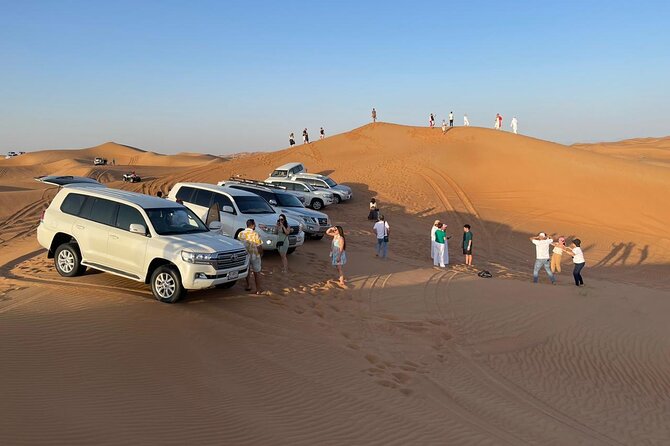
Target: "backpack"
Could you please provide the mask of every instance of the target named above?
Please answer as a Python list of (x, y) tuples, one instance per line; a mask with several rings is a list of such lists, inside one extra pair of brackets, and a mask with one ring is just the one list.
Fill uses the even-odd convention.
[(478, 275), (479, 277), (484, 278), (491, 278), (493, 277), (491, 273), (490, 272), (486, 270), (483, 270), (478, 273)]

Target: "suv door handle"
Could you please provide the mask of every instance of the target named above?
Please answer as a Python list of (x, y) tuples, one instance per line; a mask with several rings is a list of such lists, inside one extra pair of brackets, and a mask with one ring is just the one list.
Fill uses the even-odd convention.
[(82, 229), (81, 230), (85, 229), (85, 226), (77, 224), (77, 225), (74, 226), (78, 229)]
[(118, 240), (119, 237), (115, 235), (110, 234), (110, 236), (109, 236), (111, 239)]

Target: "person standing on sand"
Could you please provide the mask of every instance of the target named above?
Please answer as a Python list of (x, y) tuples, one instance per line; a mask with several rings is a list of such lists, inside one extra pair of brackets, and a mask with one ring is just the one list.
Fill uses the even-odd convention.
[(309, 144), (309, 136), (306, 128), (305, 128), (302, 133), (303, 139), (303, 143), (305, 144)]
[(583, 277), (582, 279), (581, 272), (585, 265), (585, 260), (583, 252), (581, 248), (581, 239), (574, 239), (570, 247), (566, 249), (566, 252), (573, 257), (574, 268), (573, 272), (573, 276), (575, 281), (575, 285), (579, 287), (584, 285)]
[(288, 265), (287, 254), (289, 247), (289, 235), (291, 231), (290, 227), (287, 221), (286, 217), (283, 213), (280, 214), (276, 225), (277, 234), (277, 250), (280, 255), (282, 262), (283, 267), (282, 270), (283, 274), (288, 272)]
[(442, 128), (443, 134), (446, 134), (447, 129), (447, 125), (445, 120), (443, 118), (442, 124)]
[(498, 129), (501, 130), (502, 130), (503, 126), (503, 119), (502, 115), (498, 114)]
[(511, 121), (511, 127), (513, 131), (514, 134), (517, 134), (518, 126), (518, 121), (516, 117), (512, 117), (514, 118)]
[(464, 114), (463, 120), (464, 122), (464, 126), (466, 126), (466, 127), (470, 125), (469, 120), (467, 114)]
[(530, 237), (530, 241), (536, 246), (536, 258), (533, 273), (533, 282), (538, 284), (539, 276), (539, 272), (542, 267), (545, 269), (550, 279), (552, 284), (555, 284), (556, 280), (554, 275), (551, 270), (550, 265), (550, 260), (549, 247), (553, 244), (553, 240), (546, 236), (545, 232), (540, 232), (538, 236)]
[(378, 212), (379, 212), (377, 203), (375, 198), (371, 198), (369, 206), (369, 210), (368, 220), (375, 220), (375, 222), (378, 218)]
[(463, 253), (465, 257), (465, 264), (468, 266), (472, 266), (472, 262), (473, 256), (472, 252), (473, 250), (473, 234), (471, 230), (471, 226), (469, 224), (465, 224), (463, 228), (464, 231), (463, 236)]
[(435, 259), (436, 243), (436, 239), (435, 234), (441, 224), (440, 220), (435, 220), (435, 221), (431, 229), (431, 233), (430, 237), (431, 243), (431, 259)]
[(453, 127), (454, 119), (453, 111), (451, 111), (448, 116), (449, 120), (449, 127)]
[(553, 248), (552, 252), (551, 261), (551, 269), (552, 273), (561, 272), (561, 268), (562, 254), (566, 250), (565, 237), (559, 237), (557, 242), (552, 243)]
[(339, 282), (340, 286), (345, 287), (346, 285), (343, 270), (343, 266), (347, 263), (346, 250), (346, 242), (343, 229), (341, 226), (336, 226), (329, 228), (325, 233), (333, 238), (330, 254), (332, 265), (336, 267), (339, 275)]
[(373, 123), (376, 123), (377, 117), (377, 113), (374, 107), (372, 110), (371, 116), (372, 116)]
[(262, 264), (261, 263), (261, 259), (263, 252), (262, 242), (258, 233), (255, 231), (256, 225), (254, 219), (249, 219), (246, 223), (246, 229), (240, 232), (237, 237), (244, 245), (250, 259), (249, 266), (249, 273), (246, 278), (246, 291), (252, 291), (250, 279), (253, 272), (256, 289), (255, 294), (259, 295), (262, 294), (260, 276)]
[(434, 127), (434, 120), (435, 122), (434, 114), (432, 113), (430, 113), (429, 120), (429, 127), (432, 128)]
[(499, 128), (499, 116), (501, 116), (497, 113), (495, 118), (494, 125), (494, 129), (498, 130)]
[(322, 126), (320, 129), (320, 138), (322, 141), (325, 137), (325, 132)]
[(295, 139), (294, 134), (292, 131), (289, 135), (289, 142), (290, 146), (296, 145), (295, 144)]
[(435, 232), (435, 251), (433, 261), (435, 267), (440, 266), (438, 267), (445, 268), (445, 262), (446, 235), (445, 231), (446, 227), (443, 223), (439, 223)]
[(373, 229), (376, 235), (377, 242), (376, 249), (376, 256), (385, 259), (387, 256), (388, 245), (389, 239), (389, 232), (390, 228), (388, 222), (385, 221), (385, 217), (381, 214), (378, 221), (374, 224)]
[(163, 198), (163, 194), (161, 190), (159, 190), (156, 192), (156, 196), (159, 198)]

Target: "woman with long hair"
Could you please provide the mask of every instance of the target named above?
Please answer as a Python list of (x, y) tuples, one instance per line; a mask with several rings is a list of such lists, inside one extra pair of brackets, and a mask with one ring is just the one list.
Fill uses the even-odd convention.
[(286, 216), (283, 213), (279, 215), (276, 226), (277, 234), (277, 249), (282, 261), (283, 266), (282, 271), (283, 273), (287, 273), (288, 269), (287, 252), (289, 248), (289, 235), (291, 231), (289, 224), (288, 224)]
[(347, 260), (346, 255), (346, 241), (343, 229), (341, 226), (334, 226), (327, 230), (326, 234), (333, 237), (330, 254), (332, 265), (336, 267), (339, 275), (339, 282), (340, 286), (345, 287), (346, 285), (343, 271), (343, 267), (346, 263)]

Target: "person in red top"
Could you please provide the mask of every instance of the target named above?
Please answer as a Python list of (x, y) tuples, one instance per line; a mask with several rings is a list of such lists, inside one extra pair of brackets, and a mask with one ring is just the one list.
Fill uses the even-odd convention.
[(498, 128), (501, 129), (502, 129), (502, 125), (503, 119), (502, 115), (498, 114)]

